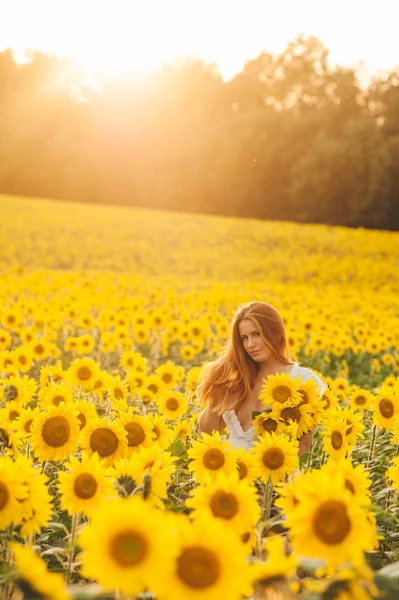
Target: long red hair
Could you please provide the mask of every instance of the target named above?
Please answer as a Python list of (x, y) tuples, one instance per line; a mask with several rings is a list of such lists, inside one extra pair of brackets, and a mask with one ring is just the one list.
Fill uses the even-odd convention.
[(244, 404), (247, 397), (254, 384), (255, 377), (260, 365), (245, 351), (240, 335), (239, 324), (244, 319), (250, 319), (258, 329), (263, 340), (273, 352), (276, 358), (287, 364), (293, 364), (289, 351), (285, 326), (282, 317), (274, 307), (264, 302), (253, 301), (239, 306), (230, 324), (230, 334), (225, 347), (215, 360), (205, 365), (198, 390), (198, 395), (202, 406), (210, 403), (214, 412), (220, 415), (228, 409), (237, 409)]

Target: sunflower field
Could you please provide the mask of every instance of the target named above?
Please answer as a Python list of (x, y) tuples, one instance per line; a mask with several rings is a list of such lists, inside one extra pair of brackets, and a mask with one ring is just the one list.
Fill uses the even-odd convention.
[[(236, 600), (245, 599), (362, 600), (399, 597), (399, 233), (230, 218), (0, 196), (0, 599), (51, 599)], [(268, 378), (260, 396), (266, 410), (253, 417), (258, 441), (251, 452), (230, 447), (226, 432), (200, 435), (195, 424), (201, 409), (196, 393), (202, 366), (218, 354), (229, 336), (229, 322), (238, 304), (258, 299), (274, 305), (285, 319), (292, 357), (301, 365), (312, 369), (327, 387), (321, 397), (313, 383), (283, 375)], [(298, 438), (315, 428), (311, 450), (298, 457)]]

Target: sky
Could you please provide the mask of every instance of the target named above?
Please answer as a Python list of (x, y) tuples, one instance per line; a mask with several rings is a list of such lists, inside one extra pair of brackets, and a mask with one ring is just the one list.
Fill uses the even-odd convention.
[(27, 48), (35, 48), (61, 56), (73, 55), (89, 73), (100, 70), (115, 74), (128, 70), (142, 72), (182, 56), (196, 56), (210, 63), (216, 63), (223, 78), (228, 79), (243, 68), (245, 61), (256, 57), (264, 50), (274, 53), (282, 53), (287, 43), (301, 33), (317, 36), (330, 51), (330, 63), (353, 67), (361, 62), (368, 73), (388, 71), (399, 65), (399, 0), (269, 0), (15, 0), (0, 0), (0, 50), (11, 47), (17, 59), (22, 59)]

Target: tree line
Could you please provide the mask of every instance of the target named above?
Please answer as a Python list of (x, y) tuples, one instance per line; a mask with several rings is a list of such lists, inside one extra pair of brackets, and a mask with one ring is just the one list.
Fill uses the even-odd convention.
[(360, 87), (355, 69), (329, 65), (327, 49), (318, 38), (298, 36), (279, 56), (265, 52), (246, 63), (242, 71), (229, 81), (224, 81), (215, 67), (193, 59), (176, 61), (139, 78), (133, 75), (115, 80), (100, 79), (96, 88), (83, 83), (78, 67), (72, 61), (34, 52), (27, 63), (17, 64), (10, 49), (0, 53), (0, 193), (45, 197), (95, 203), (120, 204), (225, 215), (399, 230), (399, 70), (372, 79), (366, 88)]

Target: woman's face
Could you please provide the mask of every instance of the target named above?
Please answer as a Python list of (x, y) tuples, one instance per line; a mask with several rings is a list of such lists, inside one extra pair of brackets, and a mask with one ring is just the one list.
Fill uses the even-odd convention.
[(266, 362), (273, 354), (272, 350), (262, 341), (261, 333), (253, 321), (249, 319), (243, 319), (239, 324), (239, 332), (242, 343), (245, 350), (255, 362)]

